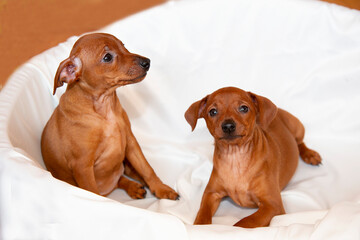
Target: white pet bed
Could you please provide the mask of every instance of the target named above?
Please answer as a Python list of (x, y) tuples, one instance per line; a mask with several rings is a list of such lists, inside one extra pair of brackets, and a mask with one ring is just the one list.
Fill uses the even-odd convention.
[[(114, 191), (108, 198), (102, 197), (54, 179), (44, 166), (40, 151), (40, 138), (43, 127), (54, 110), (65, 87), (59, 88), (56, 95), (52, 96), (53, 78), (59, 63), (68, 56), (77, 36), (35, 57), (18, 69), (10, 78), (0, 96), (0, 239), (249, 239), (360, 239), (360, 12), (317, 1), (293, 0), (199, 0), (170, 2), (117, 22), (99, 31), (111, 33), (123, 41), (130, 51), (151, 58), (151, 69), (143, 82), (118, 89), (118, 95), (131, 120), (133, 130), (148, 160), (161, 179), (180, 193), (180, 201), (158, 200), (149, 191), (145, 200), (131, 200), (122, 189)], [(228, 199), (223, 200), (213, 219), (213, 225), (192, 226), (212, 168), (213, 141), (202, 119), (193, 133), (183, 116), (190, 104), (219, 88), (227, 86), (236, 86), (270, 98), (276, 105), (289, 111), (301, 119), (307, 130), (305, 139), (309, 147), (316, 149), (323, 156), (323, 165), (319, 167), (307, 165), (300, 160), (296, 174), (281, 194), (287, 214), (273, 218), (270, 227), (253, 229), (236, 228), (231, 225), (256, 210), (241, 208)]]

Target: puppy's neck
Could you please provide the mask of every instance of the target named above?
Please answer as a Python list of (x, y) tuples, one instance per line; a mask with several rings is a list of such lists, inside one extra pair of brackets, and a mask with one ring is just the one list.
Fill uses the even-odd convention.
[(251, 159), (251, 146), (248, 144), (244, 145), (240, 145), (228, 144), (219, 148), (215, 144), (214, 160), (213, 158), (214, 169), (223, 169), (223, 168), (227, 169), (229, 168), (236, 172), (237, 174), (242, 173), (248, 169)]
[(116, 88), (112, 89), (104, 90), (100, 91), (81, 84), (73, 84), (72, 86), (68, 86), (67, 90), (63, 96), (61, 101), (63, 100), (67, 103), (65, 106), (71, 104), (73, 109), (74, 102), (80, 107), (82, 112), (94, 112), (100, 115), (105, 118), (110, 114), (114, 112), (120, 104), (116, 95)]
[(93, 99), (94, 105), (94, 109), (97, 113), (106, 118), (113, 115), (111, 114), (116, 111), (116, 107), (118, 102), (119, 102), (117, 98), (116, 93), (114, 90), (112, 93), (108, 94), (103, 94), (98, 97), (99, 98)]
[(217, 158), (219, 158), (224, 159), (222, 158), (230, 159), (236, 157), (244, 156), (249, 155), (250, 157), (252, 148), (251, 144), (247, 143), (243, 145), (229, 144), (215, 144), (215, 154)]

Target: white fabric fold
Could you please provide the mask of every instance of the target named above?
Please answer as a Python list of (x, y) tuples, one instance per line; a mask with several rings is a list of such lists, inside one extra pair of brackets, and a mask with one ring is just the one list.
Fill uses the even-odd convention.
[[(65, 42), (31, 59), (13, 74), (0, 94), (0, 239), (218, 239), (358, 239), (360, 235), (360, 176), (359, 172), (360, 145), (360, 12), (318, 1), (290, 0), (221, 0), (191, 0), (185, 1), (172, 1), (116, 22), (98, 31), (111, 33), (123, 41), (130, 51), (151, 58), (149, 75), (140, 83), (119, 88), (117, 94), (131, 121), (133, 131), (139, 142), (147, 159), (158, 175), (164, 182), (177, 190), (181, 196), (180, 201), (158, 200), (149, 192), (144, 200), (132, 200), (124, 191), (117, 189), (106, 198), (69, 185), (53, 178), (43, 164), (40, 149), (40, 136), (43, 128), (66, 88), (61, 86), (52, 97), (53, 79), (59, 63), (67, 57), (77, 37), (70, 38)], [(299, 166), (294, 177), (281, 194), (287, 214), (273, 218), (270, 227), (251, 229), (234, 228), (233, 223), (257, 210), (238, 207), (229, 199), (224, 199), (214, 217), (212, 225), (200, 226), (192, 225), (212, 169), (213, 140), (201, 118), (192, 132), (183, 115), (191, 104), (217, 89), (226, 86), (234, 86), (268, 97), (278, 106), (294, 114), (304, 123), (306, 130), (305, 142), (323, 156), (323, 165), (319, 167), (310, 166), (299, 160)]]

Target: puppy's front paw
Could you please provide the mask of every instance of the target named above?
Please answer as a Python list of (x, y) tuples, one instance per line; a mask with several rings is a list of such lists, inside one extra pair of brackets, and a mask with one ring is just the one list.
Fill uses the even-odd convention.
[(239, 227), (245, 228), (249, 228), (264, 227), (269, 225), (269, 219), (265, 217), (255, 217), (252, 215), (249, 216), (242, 219), (236, 223), (235, 222), (234, 226)]
[(209, 219), (209, 217), (197, 216), (194, 222), (194, 225), (200, 225), (211, 224), (212, 222), (211, 216)]
[(243, 220), (238, 221), (236, 224), (233, 225), (237, 227), (248, 228), (252, 228), (259, 227), (259, 224), (255, 222), (251, 221), (248, 221), (243, 219)]
[(318, 165), (322, 163), (321, 162), (322, 160), (320, 155), (315, 151), (310, 149), (306, 149), (306, 150), (301, 152), (300, 155), (304, 162), (308, 164), (314, 165)]
[(168, 186), (164, 184), (158, 184), (152, 191), (153, 193), (157, 198), (164, 199), (178, 200), (179, 199), (179, 195), (173, 189)]

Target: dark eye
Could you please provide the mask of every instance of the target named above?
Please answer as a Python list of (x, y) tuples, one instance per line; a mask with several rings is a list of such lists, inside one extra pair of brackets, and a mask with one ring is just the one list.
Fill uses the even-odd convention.
[(247, 113), (249, 109), (247, 106), (243, 105), (239, 107), (239, 111), (243, 113)]
[(103, 61), (106, 62), (111, 62), (113, 58), (113, 57), (110, 53), (106, 53), (104, 57), (103, 56)]
[(213, 117), (216, 115), (217, 115), (218, 111), (214, 108), (210, 110), (209, 113), (210, 116)]

